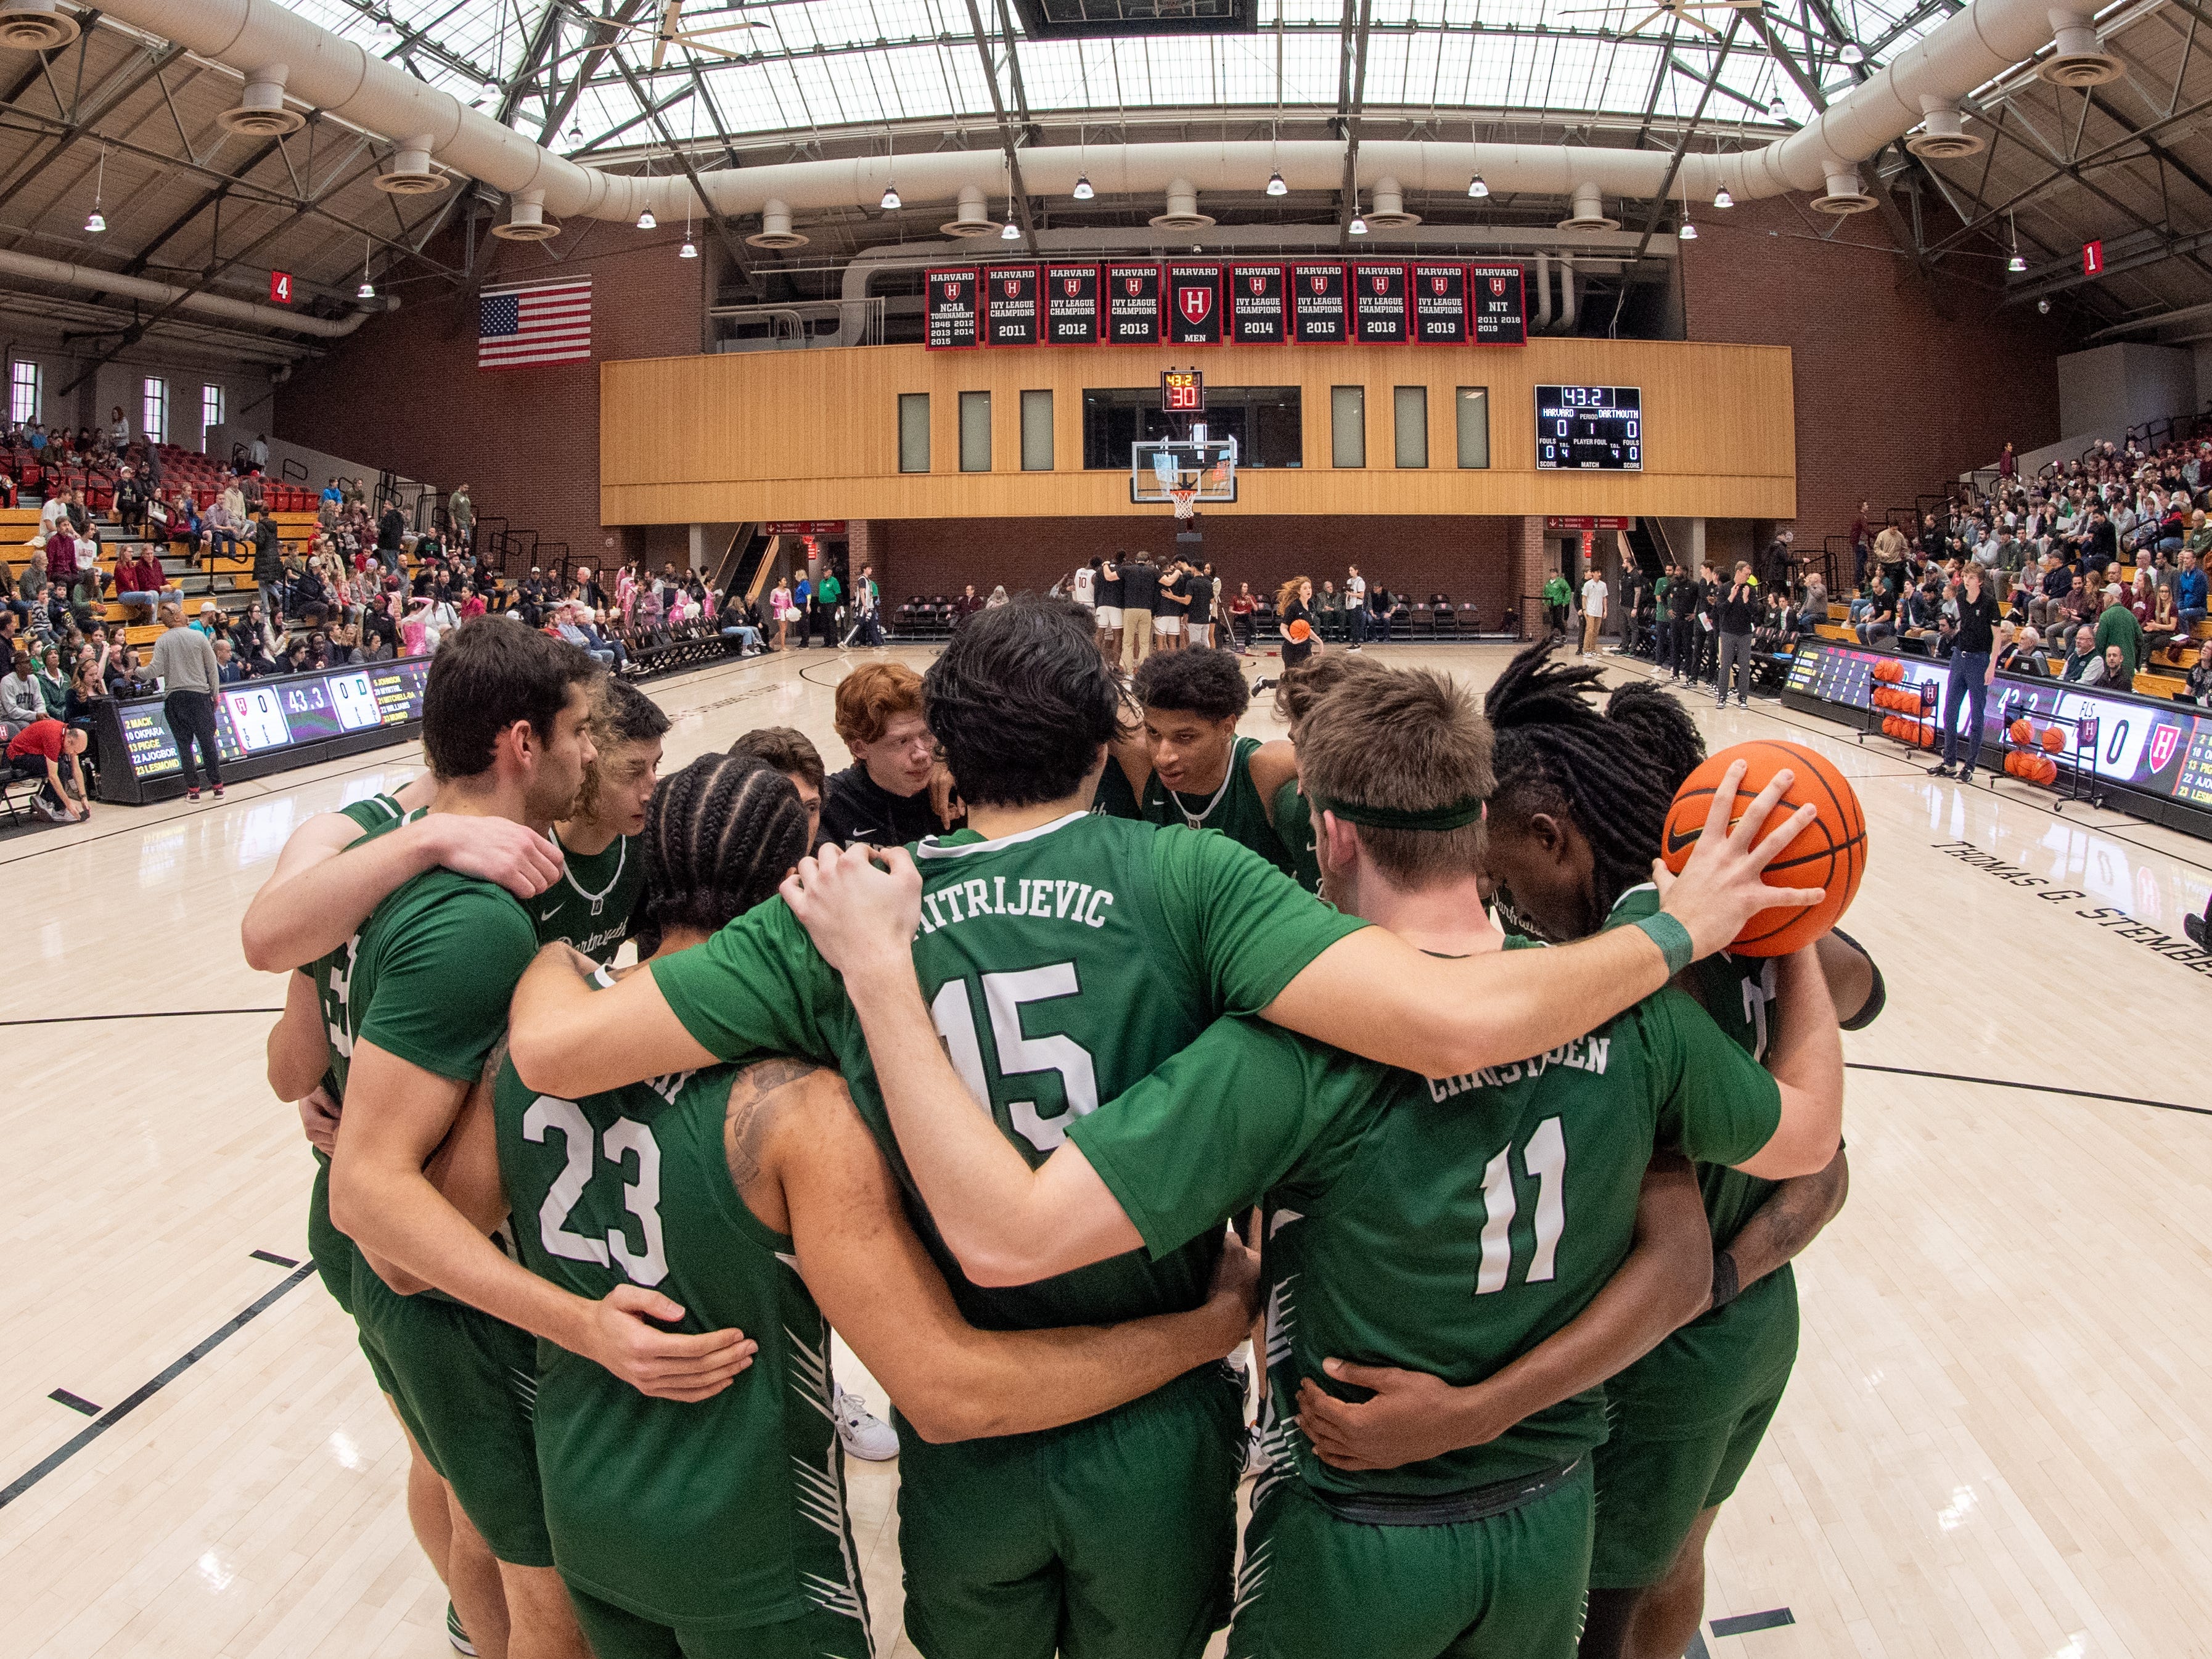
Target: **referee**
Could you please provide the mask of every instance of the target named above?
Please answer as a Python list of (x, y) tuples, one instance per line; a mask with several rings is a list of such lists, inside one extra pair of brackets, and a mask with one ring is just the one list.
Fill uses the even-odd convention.
[(1957, 713), (1962, 695), (1970, 704), (1971, 726), (1965, 765), (1957, 775), (1962, 783), (1972, 782), (1982, 747), (1988, 688), (1995, 677), (1994, 631), (1999, 611), (1994, 596), (1984, 590), (1981, 567), (1970, 560), (1963, 568), (1956, 642), (1948, 663), (1943, 718), (1945, 734), (1943, 759), (1928, 770), (1930, 776), (1950, 777), (1958, 757)]

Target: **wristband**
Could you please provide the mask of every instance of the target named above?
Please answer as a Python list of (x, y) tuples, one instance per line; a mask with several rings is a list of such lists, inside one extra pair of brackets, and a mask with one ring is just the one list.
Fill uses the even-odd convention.
[(1639, 920), (1632, 924), (1661, 949), (1670, 977), (1689, 966), (1696, 958), (1695, 946), (1687, 928), (1671, 915), (1661, 911)]
[(1714, 1252), (1711, 1298), (1711, 1309), (1717, 1310), (1735, 1299), (1740, 1291), (1737, 1266), (1731, 1254), (1726, 1249)]

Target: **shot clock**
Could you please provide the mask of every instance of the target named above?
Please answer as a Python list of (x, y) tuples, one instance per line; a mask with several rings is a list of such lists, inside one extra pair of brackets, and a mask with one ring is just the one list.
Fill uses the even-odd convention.
[(1166, 369), (1161, 373), (1162, 409), (1164, 413), (1200, 413), (1206, 407), (1203, 373), (1196, 369)]

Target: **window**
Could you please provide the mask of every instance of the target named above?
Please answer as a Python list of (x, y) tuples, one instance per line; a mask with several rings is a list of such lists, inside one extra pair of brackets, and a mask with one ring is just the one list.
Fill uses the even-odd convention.
[(1421, 386), (1401, 386), (1394, 388), (1395, 447), (1395, 465), (1400, 468), (1425, 468), (1428, 465), (1427, 387)]
[(1051, 471), (1054, 465), (1054, 396), (1051, 389), (1024, 391), (1021, 394), (1021, 465), (1024, 471)]
[(165, 379), (149, 376), (143, 381), (142, 428), (149, 441), (158, 444), (168, 441), (168, 387)]
[(992, 470), (990, 393), (987, 391), (966, 391), (959, 393), (959, 470), (964, 472), (986, 472)]
[(1361, 386), (1334, 386), (1331, 389), (1332, 465), (1338, 468), (1358, 468), (1365, 466), (1364, 414), (1364, 387)]
[(930, 397), (927, 393), (901, 394), (898, 398), (898, 426), (899, 471), (903, 473), (927, 473), (931, 469)]
[(1463, 469), (1487, 469), (1490, 465), (1489, 423), (1486, 387), (1456, 387), (1455, 401), (1457, 434), (1457, 465)]
[(207, 448), (215, 429), (222, 425), (224, 420), (224, 391), (220, 386), (204, 385), (202, 389), (201, 409), (201, 422), (203, 432), (203, 449)]
[(39, 418), (42, 398), (42, 371), (36, 362), (17, 360), (10, 363), (10, 420), (19, 423), (27, 422)]
[(1189, 422), (1202, 419), (1211, 436), (1232, 438), (1237, 441), (1238, 470), (1298, 468), (1303, 461), (1302, 389), (1297, 386), (1207, 386), (1207, 408), (1202, 416), (1171, 416), (1162, 412), (1160, 387), (1155, 384), (1140, 388), (1086, 388), (1083, 393), (1084, 467), (1093, 470), (1128, 470), (1134, 442), (1182, 436)]

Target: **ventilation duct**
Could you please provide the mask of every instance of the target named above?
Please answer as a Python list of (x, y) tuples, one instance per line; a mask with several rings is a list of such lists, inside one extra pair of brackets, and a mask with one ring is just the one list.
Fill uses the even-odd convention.
[(501, 240), (517, 241), (544, 241), (560, 234), (560, 226), (544, 218), (544, 191), (536, 190), (520, 191), (511, 198), (508, 222), (494, 226), (490, 234)]
[(256, 69), (247, 75), (239, 105), (216, 116), (217, 124), (228, 132), (240, 137), (277, 137), (296, 131), (304, 125), (304, 116), (285, 105), (285, 84), (289, 73), (288, 65), (279, 63)]
[(374, 182), (379, 189), (393, 195), (428, 195), (441, 192), (449, 187), (451, 181), (447, 175), (431, 167), (429, 155), (431, 140), (428, 134), (402, 141), (397, 148), (389, 168), (377, 176)]
[[(108, 0), (102, 13), (264, 83), (256, 94), (270, 116), (282, 115), (282, 94), (376, 135), (430, 135), (430, 154), (447, 169), (513, 196), (538, 190), (546, 213), (632, 223), (647, 206), (662, 218), (698, 205), (688, 178), (610, 173), (559, 156), (353, 42), (338, 40), (275, 0)], [(1758, 149), (1685, 155), (1674, 188), (1707, 200), (1723, 186), (1740, 202), (1816, 191), (1926, 121), (1925, 99), (1953, 101), (2037, 57), (2060, 31), (2059, 51), (2036, 71), (2067, 85), (2118, 74), (2118, 61), (2099, 51), (2089, 19), (2042, 0), (1972, 0), (1796, 131)], [(1605, 198), (1648, 199), (1661, 194), (1673, 156), (1667, 149), (1363, 140), (1352, 184), (1366, 191), (1389, 176), (1411, 191), (1464, 196), (1470, 166), (1498, 192), (1595, 198), (1599, 210), (1568, 222), (1601, 222)], [(1156, 198), (1179, 179), (1204, 190), (1257, 191), (1276, 168), (1294, 191), (1341, 191), (1346, 149), (1341, 139), (1265, 140), (1135, 143), (1109, 150), (1064, 144), (1023, 150), (1024, 183), (1040, 195), (1061, 195), (1086, 171), (1098, 194)], [(772, 198), (800, 213), (878, 203), (896, 167), (900, 193), (909, 203), (947, 202), (973, 189), (978, 156), (950, 150), (726, 168), (698, 176), (704, 199), (726, 218), (757, 215)], [(0, 0), (0, 18), (45, 19), (58, 15), (33, 0)], [(992, 234), (978, 191), (975, 211), (954, 221), (953, 235)], [(289, 65), (283, 88), (269, 87), (269, 65)]]
[(2121, 76), (2124, 67), (2117, 57), (2101, 51), (2094, 26), (2089, 17), (2053, 10), (2049, 16), (2055, 31), (2055, 52), (2038, 67), (2037, 74), (2046, 82), (2063, 88), (2086, 88), (2110, 82)]
[(1577, 308), (1576, 270), (1571, 257), (1563, 256), (1559, 262), (1560, 304), (1556, 332), (1563, 335), (1574, 333), (1576, 328), (1577, 313)]
[(810, 239), (793, 228), (791, 210), (782, 201), (772, 199), (763, 205), (762, 231), (744, 238), (749, 246), (772, 250), (796, 248), (806, 245)]
[(81, 29), (74, 18), (58, 10), (54, 0), (9, 0), (0, 7), (0, 47), (27, 52), (45, 52), (65, 46), (77, 40)]
[(1606, 216), (1603, 212), (1602, 194), (1597, 183), (1578, 182), (1573, 187), (1571, 216), (1558, 222), (1558, 229), (1573, 231), (1610, 231), (1619, 229), (1620, 222)]
[(1814, 198), (1810, 204), (1816, 211), (1840, 216), (1871, 210), (1877, 205), (1876, 199), (1864, 190), (1855, 170), (1847, 169), (1828, 175), (1826, 193)]
[(358, 311), (337, 319), (319, 318), (284, 309), (197, 292), (148, 279), (7, 251), (0, 251), (0, 275), (163, 305), (175, 304), (181, 312), (324, 338), (343, 337), (357, 329), (368, 313)]
[(1188, 179), (1177, 177), (1167, 187), (1165, 211), (1150, 218), (1148, 223), (1156, 228), (1180, 231), (1193, 231), (1214, 226), (1215, 218), (1197, 210), (1197, 188)]
[(1419, 215), (1407, 211), (1403, 204), (1402, 187), (1395, 178), (1387, 175), (1376, 180), (1373, 189), (1373, 205), (1365, 216), (1370, 226), (1376, 229), (1407, 228), (1418, 225), (1422, 222)]
[(1956, 159), (1979, 154), (1986, 146), (1983, 137), (1964, 131), (1961, 112), (1955, 101), (1923, 97), (1921, 101), (1925, 115), (1923, 130), (1905, 141), (1907, 151), (1924, 159)]
[(1553, 319), (1553, 302), (1550, 276), (1550, 263), (1548, 254), (1540, 250), (1536, 258), (1534, 278), (1538, 303), (1533, 331), (1540, 334), (1548, 332)]
[[(958, 238), (971, 239), (998, 235), (1002, 227), (989, 216), (982, 191), (971, 184), (959, 188), (957, 213), (955, 219), (939, 227), (943, 234)], [(908, 157), (909, 164), (916, 158)]]

